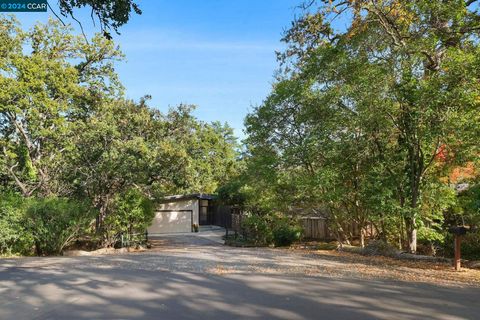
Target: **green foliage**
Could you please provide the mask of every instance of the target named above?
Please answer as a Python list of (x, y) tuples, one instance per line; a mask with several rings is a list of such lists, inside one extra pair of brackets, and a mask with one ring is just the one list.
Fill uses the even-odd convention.
[[(480, 260), (480, 232), (475, 232), (471, 233), (468, 233), (462, 237), (461, 248), (461, 258), (469, 260)], [(453, 258), (454, 256), (454, 235), (449, 233), (445, 237), (444, 241), (442, 244), (442, 251), (441, 253), (445, 256)]]
[[(28, 218), (39, 221), (38, 228), (34, 230), (38, 249), (42, 253), (59, 252), (68, 241), (57, 236), (58, 243), (47, 243), (48, 229), (57, 234), (62, 223), (73, 228), (63, 211), (70, 204), (75, 208), (76, 199), (86, 200), (97, 209), (96, 234), (107, 246), (116, 233), (129, 229), (143, 229), (150, 214), (145, 206), (140, 214), (138, 195), (131, 194), (133, 189), (152, 199), (171, 194), (201, 192), (210, 194), (237, 172), (237, 145), (232, 129), (226, 124), (201, 122), (192, 115), (193, 106), (181, 105), (165, 114), (147, 105), (148, 96), (137, 102), (126, 100), (123, 95), (123, 89), (114, 70), (114, 63), (123, 57), (117, 46), (101, 34), (88, 41), (83, 37), (72, 35), (72, 29), (55, 20), (36, 25), (29, 31), (22, 30), (15, 19), (0, 17), (0, 153), (0, 183), (8, 189), (18, 191), (25, 198), (47, 199), (45, 204), (32, 200), (29, 212), (38, 207), (43, 216)], [(71, 14), (76, 6), (95, 5), (93, 14), (100, 14), (102, 28), (110, 24), (115, 28), (126, 22), (130, 11), (138, 9), (132, 1), (76, 1), (68, 3), (60, 2), (63, 14)], [(83, 229), (83, 221), (78, 217), (80, 209), (72, 208), (72, 222), (77, 221), (79, 229)], [(59, 220), (49, 219), (47, 211), (55, 212)], [(140, 218), (143, 213), (145, 221)]]
[(72, 28), (63, 26), (57, 21), (51, 20), (45, 24), (38, 24), (28, 31), (21, 30), (17, 21), (13, 18), (6, 18), (2, 16), (0, 20), (0, 88), (0, 143), (2, 155), (2, 171), (6, 172), (18, 190), (26, 197), (37, 195), (48, 196), (53, 194), (66, 195), (68, 187), (60, 183), (64, 162), (63, 153), (74, 147), (69, 136), (72, 125), (85, 110), (90, 110), (104, 99), (110, 99), (120, 93), (122, 89), (113, 70), (113, 62), (121, 58), (121, 54), (111, 41), (97, 35), (89, 44), (83, 37), (70, 35)]
[(27, 255), (32, 253), (34, 242), (33, 237), (26, 225), (26, 209), (28, 205), (28, 200), (23, 199), (20, 195), (12, 193), (2, 193), (0, 196), (0, 254), (4, 254), (8, 255), (13, 254), (20, 254)]
[(417, 224), (418, 228), (417, 233), (418, 243), (429, 246), (437, 246), (443, 243), (447, 232), (445, 229), (445, 213), (453, 207), (457, 206), (457, 196), (454, 189), (448, 185), (439, 181), (435, 181), (425, 185), (424, 191), (422, 197), (421, 218)]
[(91, 8), (91, 15), (93, 20), (94, 15), (100, 23), (101, 30), (102, 30), (108, 38), (110, 36), (106, 29), (112, 28), (117, 32), (119, 27), (127, 23), (132, 13), (132, 11), (137, 14), (141, 14), (142, 12), (136, 2), (132, 0), (59, 0), (58, 4), (62, 15), (74, 17), (74, 11), (77, 9), (82, 8), (87, 6)]
[(242, 220), (242, 224), (243, 234), (246, 239), (253, 244), (259, 246), (265, 246), (271, 244), (273, 240), (273, 236), (271, 226), (271, 220), (267, 217), (255, 214), (249, 214)]
[(215, 122), (208, 124), (197, 120), (191, 114), (195, 106), (180, 105), (177, 109), (171, 109), (165, 117), (165, 126), (167, 137), (166, 141), (169, 145), (168, 154), (161, 156), (159, 164), (163, 169), (175, 174), (172, 180), (176, 183), (176, 192), (181, 193), (203, 192), (212, 193), (221, 185), (226, 184), (230, 177), (236, 175), (237, 165), (237, 142), (233, 134), (233, 129), (226, 124)]
[(26, 221), (27, 227), (33, 238), (37, 255), (59, 254), (67, 246), (72, 243), (80, 234), (85, 233), (95, 218), (96, 213), (89, 204), (84, 203), (63, 198), (52, 197), (44, 198), (30, 199), (26, 214)]
[(301, 238), (302, 233), (302, 229), (295, 221), (290, 218), (277, 215), (263, 215), (250, 213), (242, 221), (243, 235), (246, 241), (257, 246), (262, 246), (274, 244), (276, 246), (288, 246)]
[(244, 205), (247, 199), (247, 197), (243, 191), (242, 188), (244, 184), (243, 182), (235, 179), (219, 187), (216, 191), (218, 197), (218, 201), (222, 201), (220, 202), (231, 205)]
[[(478, 155), (480, 88), (477, 75), (480, 71), (478, 24), (478, 12), (466, 7), (464, 2), (417, 1), (413, 2), (389, 1), (369, 1), (330, 1), (316, 2), (295, 21), (284, 37), (288, 49), (279, 55), (282, 69), (270, 95), (246, 119), (248, 160), (245, 175), (250, 178), (245, 182), (260, 205), (285, 212), (305, 211), (326, 212), (341, 238), (348, 238), (348, 234), (342, 234), (341, 224), (354, 222), (363, 227), (368, 220), (376, 224), (379, 236), (415, 252), (417, 228), (423, 241), (441, 240), (442, 232), (436, 233), (436, 227), (443, 227), (443, 213), (456, 202), (453, 186), (443, 179), (453, 167), (475, 160)], [(337, 14), (347, 21), (346, 28), (336, 29), (331, 23)]]
[(435, 228), (422, 226), (418, 229), (417, 233), (418, 241), (421, 243), (430, 243), (428, 244), (437, 243), (443, 243), (445, 236), (445, 231), (439, 228)]
[(146, 229), (151, 223), (154, 216), (154, 206), (152, 201), (146, 197), (137, 189), (133, 189), (133, 188), (115, 196), (112, 208), (112, 213), (107, 216), (104, 222), (104, 226), (107, 231), (109, 238), (114, 238), (122, 233), (127, 234), (144, 233)]
[(474, 233), (470, 233), (464, 236), (462, 240), (461, 250), (462, 258), (466, 259), (475, 260), (480, 260), (480, 233), (476, 232)]
[(456, 223), (476, 226), (480, 226), (480, 184), (472, 181), (471, 186), (465, 191), (459, 194), (458, 199), (458, 204), (456, 207), (457, 219)]
[(35, 253), (39, 255), (50, 254), (58, 254), (62, 252), (63, 248), (69, 245), (80, 235), (87, 231), (95, 216), (95, 211), (87, 204), (62, 198), (24, 198), (18, 194), (6, 193), (0, 197), (0, 253), (5, 254), (30, 254)]
[(289, 246), (296, 241), (300, 240), (302, 233), (302, 228), (298, 224), (292, 223), (291, 219), (279, 217), (273, 221), (273, 232), (272, 230), (273, 238), (273, 242), (277, 247), (284, 246)]
[[(454, 226), (465, 225), (472, 227), (474, 231), (462, 236), (461, 253), (463, 259), (480, 260), (480, 233), (479, 229), (480, 223), (480, 184), (478, 184), (478, 177), (469, 181), (470, 186), (465, 190), (461, 192), (457, 195), (458, 200), (449, 211), (447, 216), (446, 227)], [(448, 232), (442, 242), (443, 254), (452, 258), (454, 254), (454, 236)]]
[(107, 232), (106, 236), (109, 240), (104, 244), (111, 245), (121, 228), (115, 224), (103, 227), (102, 224), (111, 214), (116, 215), (115, 200), (127, 194), (129, 189), (136, 188), (151, 199), (160, 198), (166, 194), (191, 193), (210, 193), (227, 180), (235, 171), (236, 144), (230, 128), (216, 124), (209, 124), (198, 121), (191, 114), (193, 107), (180, 106), (165, 115), (147, 106), (144, 100), (138, 103), (132, 101), (114, 100), (93, 111), (84, 121), (78, 121), (69, 135), (76, 146), (66, 152), (67, 162), (63, 178), (64, 183), (72, 187), (76, 196), (89, 198), (100, 212), (100, 218), (96, 228)]

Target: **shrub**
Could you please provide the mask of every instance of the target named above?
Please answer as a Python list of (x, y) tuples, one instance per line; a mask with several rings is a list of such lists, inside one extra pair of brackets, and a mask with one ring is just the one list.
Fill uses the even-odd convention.
[(0, 196), (0, 254), (18, 254), (27, 255), (32, 253), (33, 243), (34, 245), (33, 236), (27, 228), (25, 223), (26, 215), (27, 201), (17, 194), (9, 193)]
[(292, 220), (285, 218), (277, 218), (273, 220), (273, 243), (277, 246), (290, 246), (294, 242), (299, 240), (302, 234), (302, 228)]
[(243, 234), (247, 241), (251, 242), (255, 245), (262, 245), (260, 246), (268, 245), (272, 243), (273, 239), (270, 220), (268, 216), (262, 216), (255, 214), (249, 214), (242, 220), (242, 224)]
[(77, 236), (83, 232), (88, 228), (95, 216), (95, 212), (88, 204), (63, 198), (50, 197), (50, 198), (34, 199), (30, 200), (26, 215), (27, 227), (31, 232), (35, 245), (36, 253), (39, 255), (61, 253), (64, 247), (76, 240)]
[(439, 243), (444, 241), (445, 233), (440, 230), (423, 226), (418, 229), (417, 234), (417, 238), (419, 243)]
[(437, 255), (437, 250), (440, 249), (441, 244), (444, 242), (445, 237), (445, 233), (437, 228), (427, 227), (422, 225), (417, 232), (417, 242), (418, 240), (417, 249), (417, 254), (432, 255), (434, 256)]
[(461, 251), (463, 258), (473, 260), (480, 260), (480, 233), (476, 232), (477, 233), (468, 233), (464, 236), (462, 240)]
[(288, 246), (300, 239), (302, 232), (302, 228), (291, 219), (284, 217), (273, 215), (265, 215), (251, 214), (246, 216), (242, 222), (242, 226), (245, 239), (249, 242), (255, 245), (268, 245), (273, 244), (276, 246)]
[[(461, 245), (461, 258), (469, 260), (480, 260), (480, 232), (475, 232), (471, 233), (468, 233), (462, 236)], [(443, 246), (444, 250), (442, 254), (447, 257), (454, 257), (454, 235), (449, 233), (445, 238)]]
[(125, 192), (118, 195), (114, 198), (113, 210), (106, 218), (104, 222), (104, 226), (109, 244), (113, 245), (120, 234), (124, 233), (128, 234), (139, 233), (143, 233), (151, 223), (154, 216), (154, 206), (152, 201), (143, 195), (143, 193), (137, 189), (130, 189)]

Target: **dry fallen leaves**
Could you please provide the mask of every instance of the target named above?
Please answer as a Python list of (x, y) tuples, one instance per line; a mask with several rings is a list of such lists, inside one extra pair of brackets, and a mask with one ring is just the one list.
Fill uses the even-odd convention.
[(426, 283), (443, 286), (480, 286), (480, 270), (467, 269), (465, 268), (456, 272), (450, 264), (442, 262), (434, 262), (402, 260), (379, 256), (365, 256), (353, 253), (341, 252), (334, 250), (307, 250), (306, 249), (278, 249), (278, 256), (286, 253), (301, 254), (304, 259), (306, 253), (310, 259), (315, 260), (316, 264), (312, 265), (303, 265), (300, 261), (298, 265), (286, 267), (281, 265), (277, 265), (272, 261), (273, 265), (251, 264), (247, 267), (234, 268), (220, 264), (206, 271), (213, 274), (222, 275), (250, 272), (264, 274), (301, 275), (318, 277), (355, 278), (378, 280), (390, 280)]
[(408, 260), (400, 260), (392, 258), (379, 256), (364, 256), (359, 254), (325, 250), (319, 250), (311, 252), (319, 258), (334, 259), (343, 263), (332, 272), (339, 274), (346, 274), (351, 273), (363, 278), (374, 278), (389, 279), (413, 282), (419, 282), (451, 286), (480, 286), (480, 270), (477, 270), (464, 268), (459, 271), (455, 271), (449, 263), (441, 262), (412, 261)]

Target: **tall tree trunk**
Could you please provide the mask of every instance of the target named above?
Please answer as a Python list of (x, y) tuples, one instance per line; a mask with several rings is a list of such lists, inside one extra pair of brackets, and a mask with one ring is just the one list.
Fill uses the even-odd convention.
[(360, 230), (360, 244), (361, 248), (364, 248), (365, 246), (365, 232), (364, 227), (361, 227)]
[(379, 239), (385, 242), (387, 242), (387, 237), (385, 223), (384, 219), (385, 219), (383, 211), (381, 214), (380, 227)]
[(411, 215), (407, 218), (405, 218), (405, 224), (406, 226), (408, 251), (411, 253), (416, 253), (417, 247), (417, 239), (416, 218), (418, 206), (418, 201), (420, 193), (420, 189), (419, 187), (421, 176), (419, 173), (423, 167), (421, 165), (419, 170), (417, 171), (414, 177), (414, 180), (412, 184), (411, 196), (411, 200), (410, 205)]
[(96, 233), (102, 236), (101, 245), (102, 247), (106, 247), (110, 246), (111, 242), (109, 238), (107, 230), (105, 230), (104, 221), (107, 215), (109, 207), (109, 202), (110, 198), (109, 195), (104, 195), (98, 197), (95, 202), (97, 208), (99, 212), (96, 218), (95, 229)]
[(417, 231), (415, 225), (415, 217), (406, 219), (405, 220), (407, 235), (408, 248), (409, 253), (416, 253), (417, 247)]
[(404, 226), (404, 218), (402, 215), (400, 225), (399, 240), (398, 245), (398, 249), (401, 250), (405, 247), (404, 242), (404, 237), (405, 233)]

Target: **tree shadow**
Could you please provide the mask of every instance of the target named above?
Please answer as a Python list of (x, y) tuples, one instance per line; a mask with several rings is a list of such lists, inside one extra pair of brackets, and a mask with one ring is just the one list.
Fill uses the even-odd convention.
[[(228, 252), (223, 252), (214, 246), (211, 255), (194, 257), (152, 254), (138, 254), (119, 256), (61, 258), (40, 258), (36, 266), (33, 260), (14, 266), (7, 263), (0, 274), (0, 319), (7, 319), (177, 319), (311, 319), (326, 318), (349, 319), (447, 319), (476, 319), (480, 311), (478, 301), (480, 290), (476, 288), (445, 288), (424, 284), (387, 281), (371, 281), (356, 279), (340, 279), (321, 277), (270, 275), (252, 272), (246, 272), (218, 275), (205, 273), (205, 266), (216, 265), (219, 259), (228, 265)], [(246, 267), (250, 262), (239, 259), (230, 263), (241, 269)], [(230, 252), (230, 259), (243, 250)], [(194, 267), (203, 264), (203, 269)], [(212, 262), (212, 256), (218, 258)]]

